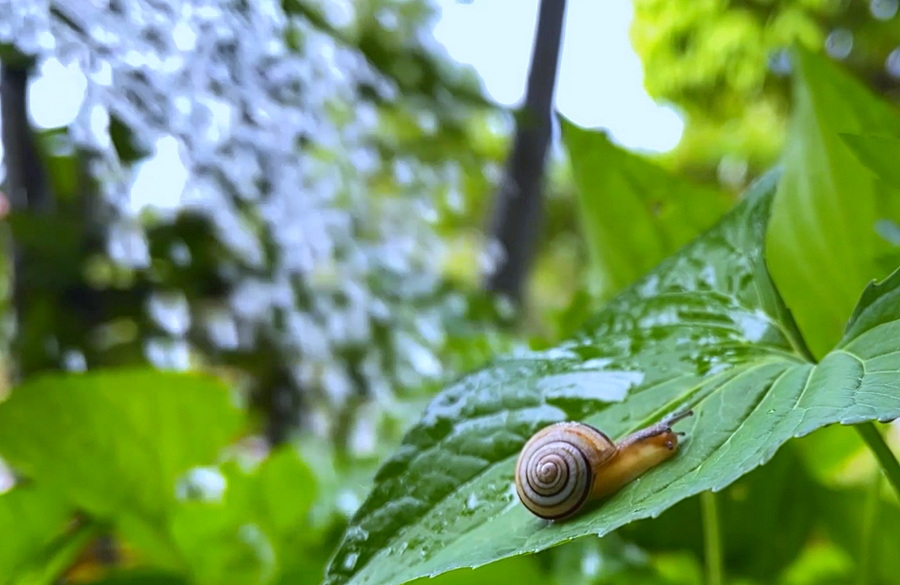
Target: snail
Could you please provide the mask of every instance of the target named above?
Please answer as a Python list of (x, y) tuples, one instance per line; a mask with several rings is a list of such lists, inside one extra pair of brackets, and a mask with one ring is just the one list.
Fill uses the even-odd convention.
[(611, 495), (649, 470), (675, 455), (681, 433), (673, 432), (670, 425), (694, 413), (690, 410), (667, 417), (656, 424), (632, 433), (616, 444), (606, 434), (587, 424), (575, 422), (562, 422), (551, 425), (539, 431), (526, 442), (518, 458), (515, 474), (516, 490), (519, 498), (528, 510), (539, 517), (551, 520), (565, 519), (576, 513), (586, 502)]

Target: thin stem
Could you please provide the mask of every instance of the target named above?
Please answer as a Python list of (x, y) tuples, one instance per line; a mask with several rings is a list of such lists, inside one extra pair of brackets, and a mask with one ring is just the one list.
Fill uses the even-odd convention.
[(895, 491), (898, 497), (900, 497), (900, 462), (896, 459), (880, 433), (872, 422), (865, 422), (854, 426), (878, 461), (883, 472)]
[(873, 562), (872, 557), (875, 543), (877, 515), (880, 499), (881, 478), (877, 477), (867, 492), (862, 512), (862, 520), (857, 585), (866, 585), (870, 584)]
[(87, 521), (69, 534), (64, 535), (47, 547), (39, 560), (15, 577), (15, 583), (22, 585), (51, 585), (59, 582), (60, 578), (92, 541), (102, 533), (102, 526), (92, 521)]
[(719, 524), (716, 496), (713, 492), (707, 491), (700, 494), (702, 520), (704, 537), (705, 559), (707, 578), (707, 585), (723, 585), (722, 549), (721, 536)]
[(533, 261), (543, 216), (543, 182), (548, 149), (551, 141), (553, 121), (553, 100), (565, 20), (566, 0), (541, 0), (527, 82), (525, 101), (521, 115), (517, 116), (515, 137), (506, 164), (504, 176), (497, 190), (489, 230), (490, 236), (500, 244), (504, 253), (495, 270), (486, 275), (485, 289), (510, 299), (516, 306), (520, 305), (530, 267)]

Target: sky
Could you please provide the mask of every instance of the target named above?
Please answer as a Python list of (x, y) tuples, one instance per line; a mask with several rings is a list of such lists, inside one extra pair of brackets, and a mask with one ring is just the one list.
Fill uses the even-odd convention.
[[(644, 90), (641, 65), (629, 42), (628, 31), (632, 15), (632, 3), (628, 1), (568, 0), (556, 95), (556, 106), (560, 113), (582, 127), (606, 129), (613, 141), (629, 149), (656, 152), (671, 150), (680, 138), (684, 125), (676, 111), (653, 101)], [(523, 100), (538, 8), (540, 0), (436, 0), (442, 13), (433, 33), (452, 58), (475, 68), (489, 97), (503, 106), (515, 106)], [(53, 59), (44, 63), (30, 90), (29, 107), (33, 122), (39, 127), (50, 128), (69, 124), (77, 114), (87, 82), (76, 66), (65, 67)], [(141, 163), (132, 192), (132, 209), (137, 210), (150, 202), (161, 207), (177, 206), (187, 177), (179, 159), (177, 142), (170, 137), (156, 142), (156, 154)]]
[[(632, 2), (624, 0), (568, 0), (556, 95), (556, 105), (561, 114), (580, 126), (606, 129), (614, 141), (627, 148), (658, 152), (672, 149), (681, 137), (683, 122), (674, 109), (656, 104), (644, 91), (642, 66), (630, 43), (628, 32), (632, 16)], [(438, 0), (443, 12), (434, 34), (453, 58), (476, 68), (490, 97), (502, 105), (511, 106), (523, 100), (539, 4), (539, 0), (516, 0), (514, 9), (511, 0)]]

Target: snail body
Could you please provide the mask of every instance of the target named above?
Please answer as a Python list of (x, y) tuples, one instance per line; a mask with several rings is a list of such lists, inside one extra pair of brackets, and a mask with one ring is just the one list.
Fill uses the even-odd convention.
[(575, 422), (560, 422), (541, 429), (527, 441), (521, 452), (516, 465), (515, 481), (518, 497), (529, 511), (543, 519), (560, 520), (575, 514), (586, 502), (611, 495), (652, 468), (674, 456), (677, 451), (679, 434), (670, 429), (672, 424), (692, 414), (690, 410), (669, 417), (651, 426), (632, 433), (617, 444), (601, 431), (587, 424)]

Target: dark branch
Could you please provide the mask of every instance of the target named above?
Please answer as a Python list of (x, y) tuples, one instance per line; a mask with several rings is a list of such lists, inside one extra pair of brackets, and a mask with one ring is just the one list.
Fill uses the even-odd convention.
[(4, 148), (7, 174), (6, 181), (7, 194), (13, 212), (29, 211), (45, 211), (49, 209), (52, 201), (49, 193), (47, 177), (37, 146), (33, 130), (30, 125), (27, 110), (27, 99), (29, 67), (25, 65), (14, 65), (4, 64), (0, 70), (0, 100), (2, 104), (2, 137)]
[(557, 73), (565, 10), (565, 0), (542, 0), (531, 60), (525, 104), (518, 119), (513, 148), (508, 160), (504, 179), (498, 190), (490, 234), (502, 246), (503, 254), (495, 271), (488, 275), (486, 286), (488, 290), (500, 293), (518, 303), (521, 299), (525, 280), (532, 262), (542, 214), (542, 191), (545, 162), (551, 135), (553, 97)]

